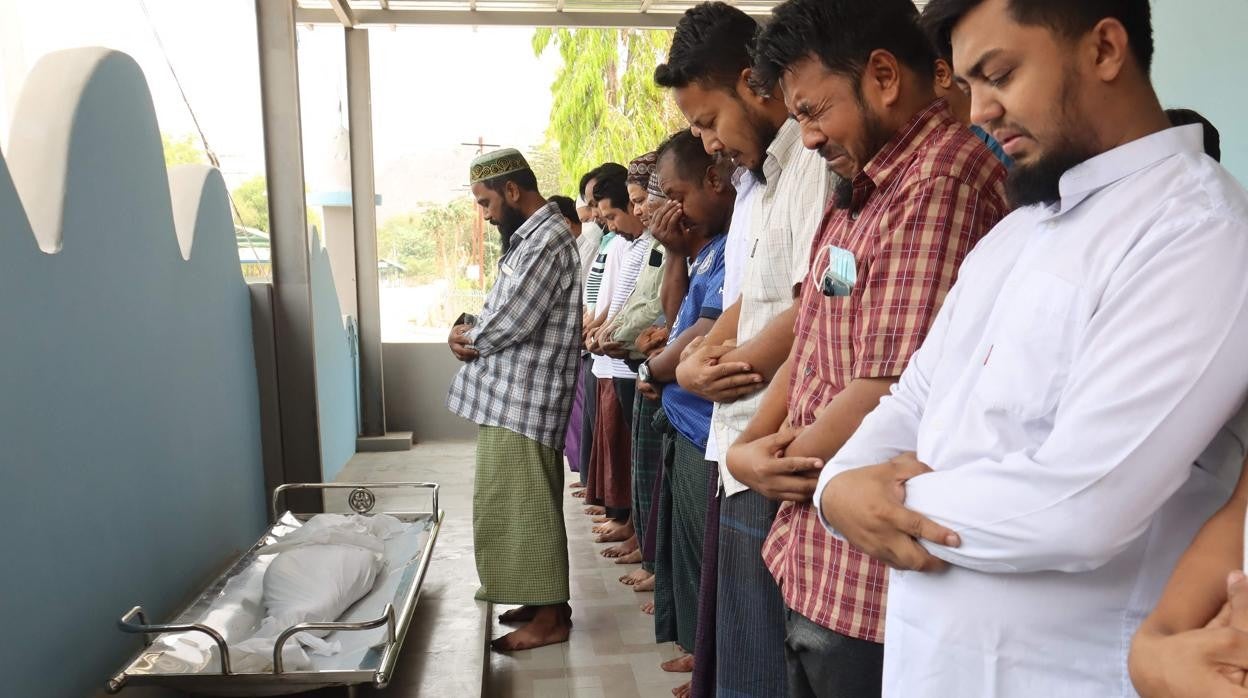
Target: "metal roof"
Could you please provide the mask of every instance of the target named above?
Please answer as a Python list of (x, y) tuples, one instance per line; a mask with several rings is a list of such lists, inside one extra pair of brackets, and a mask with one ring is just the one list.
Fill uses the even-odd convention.
[[(409, 25), (414, 24), (603, 27), (673, 27), (684, 12), (701, 0), (296, 0), (296, 21), (300, 23), (341, 24), (345, 26)], [(765, 18), (781, 0), (729, 0), (731, 4), (756, 17)]]

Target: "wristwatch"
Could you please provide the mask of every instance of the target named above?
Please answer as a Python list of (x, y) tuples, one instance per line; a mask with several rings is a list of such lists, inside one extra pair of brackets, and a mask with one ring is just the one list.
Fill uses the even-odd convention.
[(649, 359), (642, 363), (638, 369), (638, 377), (644, 382), (649, 383), (653, 383), (650, 370)]

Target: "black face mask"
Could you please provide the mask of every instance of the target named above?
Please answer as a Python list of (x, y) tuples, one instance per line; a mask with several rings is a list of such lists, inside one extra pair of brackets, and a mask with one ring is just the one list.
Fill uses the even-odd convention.
[(527, 220), (519, 210), (503, 202), (502, 209), (502, 216), (500, 220), (495, 223), (500, 232), (502, 253), (506, 254), (509, 250), (511, 246), (511, 238)]

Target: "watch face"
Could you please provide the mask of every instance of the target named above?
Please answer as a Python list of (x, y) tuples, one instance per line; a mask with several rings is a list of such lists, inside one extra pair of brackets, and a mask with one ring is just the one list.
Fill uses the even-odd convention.
[(648, 383), (651, 382), (650, 377), (650, 371), (648, 363), (643, 363), (638, 370), (638, 375), (641, 380)]

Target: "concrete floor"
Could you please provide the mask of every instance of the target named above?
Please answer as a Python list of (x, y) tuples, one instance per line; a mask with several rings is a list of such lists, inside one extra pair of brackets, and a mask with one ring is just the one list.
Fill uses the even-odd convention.
[[(598, 554), (605, 545), (593, 544), (581, 500), (566, 496), (564, 510), (569, 538), (574, 629), (569, 643), (504, 656), (487, 651), (488, 640), (509, 630), (490, 622), (499, 611), (472, 599), (478, 585), (472, 551), (471, 506), (475, 446), (471, 443), (432, 443), (418, 445), (408, 452), (356, 454), (340, 475), (338, 481), (433, 481), (441, 484), (441, 508), (447, 513), (414, 620), (391, 685), (383, 691), (366, 688), (355, 693), (360, 696), (435, 696), (509, 698), (625, 698), (666, 696), (689, 676), (663, 673), (658, 664), (676, 655), (672, 645), (655, 645), (652, 618), (640, 612), (639, 605), (654, 595), (636, 593), (616, 580), (637, 565), (616, 565)], [(329, 501), (326, 508), (341, 509)], [(385, 505), (379, 494), (378, 509)]]

